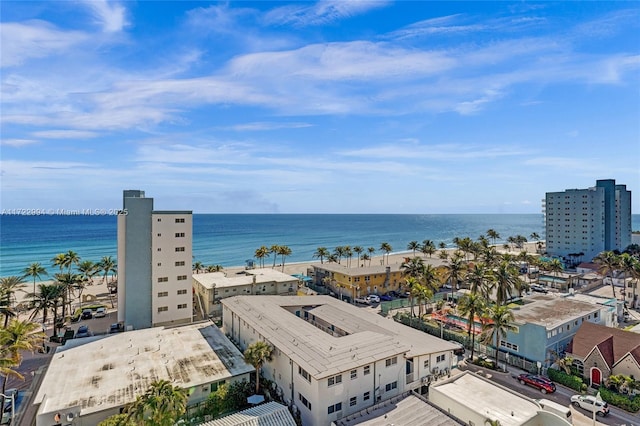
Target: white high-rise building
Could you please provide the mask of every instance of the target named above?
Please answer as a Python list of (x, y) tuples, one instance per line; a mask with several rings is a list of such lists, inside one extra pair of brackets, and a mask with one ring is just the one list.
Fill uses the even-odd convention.
[(616, 185), (615, 180), (596, 180), (596, 186), (586, 189), (570, 189), (560, 192), (547, 192), (544, 205), (546, 238), (546, 250), (549, 255), (566, 257), (571, 254), (576, 255), (585, 260), (590, 260), (602, 251), (623, 250), (631, 243), (631, 192), (626, 189), (626, 185)]
[(139, 329), (164, 325), (174, 325), (192, 322), (193, 303), (192, 294), (192, 211), (153, 211), (153, 198), (146, 198), (143, 190), (125, 190), (123, 194), (123, 209), (118, 218), (118, 319), (128, 329)]

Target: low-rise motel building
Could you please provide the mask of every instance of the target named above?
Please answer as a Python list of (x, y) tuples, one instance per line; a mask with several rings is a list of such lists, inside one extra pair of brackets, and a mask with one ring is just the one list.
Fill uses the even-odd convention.
[(328, 296), (239, 296), (223, 299), (223, 331), (243, 350), (256, 341), (265, 341), (274, 347), (273, 358), (262, 367), (262, 375), (275, 383), (276, 390), (288, 405), (293, 405), (300, 414), (303, 425), (322, 426), (407, 391), (425, 391), (428, 384), (449, 374), (458, 359), (452, 354), (457, 345), (403, 325), (364, 308), (360, 308)]
[(400, 292), (406, 283), (406, 279), (401, 268), (401, 264), (397, 263), (388, 265), (378, 265), (354, 267), (348, 267), (344, 265), (332, 262), (312, 265), (313, 269), (314, 284), (327, 287), (346, 301), (352, 301), (356, 298), (363, 297), (369, 294), (383, 294), (390, 291), (396, 291)]
[(222, 384), (250, 379), (250, 374), (256, 370), (244, 361), (243, 355), (216, 326), (207, 321), (200, 323), (169, 328), (160, 327), (144, 329), (109, 335), (68, 340), (64, 346), (58, 347), (44, 376), (33, 403), (38, 405), (35, 426), (47, 426), (59, 424), (88, 425), (94, 426), (110, 416), (118, 414), (138, 397), (146, 392), (152, 382), (159, 380), (169, 380), (172, 384), (189, 390), (188, 406), (203, 401)]
[(220, 317), (222, 313), (221, 299), (239, 295), (293, 295), (297, 292), (299, 280), (295, 277), (291, 276), (270, 268), (261, 268), (259, 269), (240, 270), (235, 273), (231, 270), (224, 272), (201, 273), (192, 275), (194, 293), (200, 302), (205, 315), (212, 317)]
[[(429, 392), (429, 401), (453, 417), (460, 420), (461, 424), (474, 425), (498, 424), (502, 426), (568, 426), (572, 424), (569, 417), (546, 411), (537, 401), (533, 400), (471, 372), (467, 371), (431, 386)], [(567, 408), (568, 416), (572, 412)]]

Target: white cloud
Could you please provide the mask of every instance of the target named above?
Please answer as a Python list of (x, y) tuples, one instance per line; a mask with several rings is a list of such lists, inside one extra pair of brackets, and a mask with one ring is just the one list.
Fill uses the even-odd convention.
[(99, 133), (93, 132), (74, 130), (49, 130), (47, 131), (41, 131), (33, 132), (32, 135), (39, 138), (50, 139), (88, 139), (97, 137)]
[(97, 24), (102, 27), (103, 32), (108, 33), (114, 33), (122, 31), (128, 24), (126, 17), (126, 10), (123, 5), (117, 2), (110, 2), (106, 0), (86, 0), (82, 3), (91, 10)]
[(323, 0), (311, 5), (302, 4), (296, 5), (289, 5), (276, 8), (270, 11), (265, 15), (264, 20), (267, 24), (278, 25), (307, 26), (325, 25), (340, 20), (368, 12), (370, 10), (388, 6), (388, 2), (384, 1), (377, 1), (355, 0), (346, 1), (342, 0)]
[(77, 31), (61, 31), (49, 23), (38, 20), (33, 20), (22, 23), (0, 23), (0, 43), (2, 47), (2, 53), (0, 57), (1, 68), (17, 66), (29, 59), (54, 56), (75, 46), (87, 40), (88, 35)]
[(0, 141), (0, 145), (16, 147), (20, 147), (34, 144), (38, 142), (39, 141), (28, 139), (13, 139), (1, 138)]
[(264, 131), (271, 130), (288, 129), (292, 129), (312, 127), (312, 124), (300, 122), (254, 122), (250, 123), (240, 124), (228, 127), (229, 129), (237, 131)]

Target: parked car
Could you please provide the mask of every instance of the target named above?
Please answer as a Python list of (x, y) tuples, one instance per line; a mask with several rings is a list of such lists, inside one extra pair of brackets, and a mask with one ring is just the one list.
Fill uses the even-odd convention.
[(383, 294), (385, 295), (381, 295), (380, 298), (381, 301), (392, 301), (393, 299), (393, 297), (392, 296), (388, 294)]
[(123, 328), (121, 324), (117, 323), (112, 323), (109, 330), (109, 334), (111, 334), (118, 333), (123, 331)]
[(539, 285), (538, 285), (535, 284), (530, 287), (533, 292), (546, 293), (544, 294), (548, 293), (548, 291), (546, 287)]
[(92, 335), (90, 331), (88, 326), (84, 325), (83, 325), (79, 327), (75, 336), (77, 338), (79, 338), (88, 337)]
[(106, 308), (102, 307), (98, 307), (94, 315), (95, 318), (100, 318), (105, 317), (107, 313)]
[(592, 413), (595, 411), (598, 416), (606, 416), (609, 412), (609, 407), (607, 402), (599, 400), (594, 396), (590, 395), (573, 395), (571, 398), (571, 402), (575, 407), (584, 409)]
[(381, 300), (379, 296), (374, 294), (371, 294), (366, 297), (370, 304), (376, 303), (380, 303), (380, 299)]
[(361, 304), (370, 305), (370, 302), (368, 298), (366, 297), (357, 297), (359, 298), (355, 298), (354, 301), (357, 304)]
[(550, 380), (548, 378), (536, 375), (523, 373), (518, 376), (517, 379), (521, 384), (530, 386), (540, 390), (543, 394), (555, 392), (556, 388), (555, 384)]
[(82, 311), (81, 318), (82, 319), (89, 319), (93, 318), (93, 313), (91, 309), (85, 309)]

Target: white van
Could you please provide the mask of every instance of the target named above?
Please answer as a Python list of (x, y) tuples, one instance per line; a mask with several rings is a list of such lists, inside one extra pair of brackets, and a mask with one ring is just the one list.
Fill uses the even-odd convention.
[(557, 415), (564, 419), (569, 423), (572, 424), (572, 413), (570, 407), (562, 405), (558, 403), (545, 399), (536, 400), (543, 410)]

